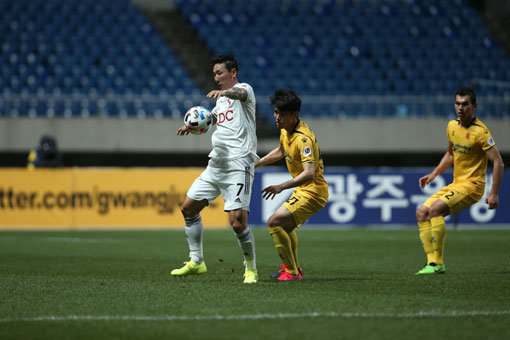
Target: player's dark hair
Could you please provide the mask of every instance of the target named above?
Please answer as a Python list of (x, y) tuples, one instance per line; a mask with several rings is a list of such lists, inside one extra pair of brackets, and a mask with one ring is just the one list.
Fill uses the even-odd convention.
[(277, 89), (274, 94), (274, 95), (270, 97), (270, 101), (272, 106), (276, 108), (280, 111), (287, 112), (299, 112), (301, 105), (301, 100), (295, 91), (288, 89)]
[(472, 88), (466, 87), (461, 87), (456, 91), (455, 95), (464, 96), (469, 96), (470, 98), (471, 103), (474, 105), (476, 104), (476, 96), (475, 92)]
[(233, 54), (228, 54), (226, 55), (222, 55), (218, 56), (213, 59), (213, 65), (220, 64), (225, 64), (226, 69), (230, 72), (235, 68), (239, 73), (239, 70), (238, 63)]

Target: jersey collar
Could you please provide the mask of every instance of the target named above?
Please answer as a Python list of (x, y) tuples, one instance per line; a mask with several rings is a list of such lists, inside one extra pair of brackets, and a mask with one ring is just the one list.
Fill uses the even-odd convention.
[(293, 129), (290, 135), (294, 134), (296, 132), (300, 133), (299, 132), (298, 130), (297, 132), (297, 127), (299, 126), (301, 121), (298, 119), (296, 124)]
[[(478, 119), (476, 118), (478, 117), (474, 116), (471, 122), (466, 126), (464, 127), (466, 128), (470, 127), (472, 125), (478, 125), (474, 123), (476, 122), (475, 121)], [(458, 120), (458, 125), (461, 126), (463, 125), (461, 125), (461, 121), (460, 119), (456, 119)]]

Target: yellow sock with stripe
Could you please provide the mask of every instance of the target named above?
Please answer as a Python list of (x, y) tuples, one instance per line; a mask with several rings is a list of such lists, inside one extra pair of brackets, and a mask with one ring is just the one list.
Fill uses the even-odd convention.
[(434, 250), (432, 242), (431, 226), (431, 222), (430, 221), (427, 221), (423, 222), (418, 222), (419, 231), (419, 235), (422, 242), (423, 247), (427, 257), (427, 264), (434, 262), (435, 258), (434, 257)]
[(286, 267), (288, 272), (294, 275), (298, 275), (298, 272), (293, 252), (291, 246), (291, 241), (289, 236), (283, 227), (278, 226), (269, 228), (269, 232), (272, 237), (276, 247), (277, 251)]
[(293, 253), (295, 261), (296, 267), (297, 268), (299, 268), (298, 253), (297, 249), (298, 247), (298, 237), (296, 232), (294, 228), (292, 231), (286, 233), (290, 236), (289, 237), (291, 242), (291, 249)]
[(432, 242), (434, 250), (434, 262), (437, 264), (443, 265), (444, 250), (444, 246), (446, 237), (446, 226), (443, 216), (435, 217), (430, 219), (431, 223), (431, 228)]

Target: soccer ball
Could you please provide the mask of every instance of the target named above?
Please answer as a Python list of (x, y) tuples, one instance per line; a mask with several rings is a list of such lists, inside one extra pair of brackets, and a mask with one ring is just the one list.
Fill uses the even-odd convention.
[(205, 108), (201, 106), (196, 106), (189, 109), (186, 113), (184, 117), (184, 123), (190, 133), (198, 135), (206, 133), (211, 127), (213, 122), (213, 118), (211, 112)]

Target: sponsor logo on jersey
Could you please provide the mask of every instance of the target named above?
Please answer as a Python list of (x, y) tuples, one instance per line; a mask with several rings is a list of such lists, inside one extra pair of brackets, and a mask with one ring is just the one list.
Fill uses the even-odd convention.
[(303, 149), (303, 156), (305, 156), (306, 157), (311, 155), (312, 151), (310, 146), (305, 146)]
[(470, 137), (470, 133), (468, 133), (470, 132), (466, 133), (466, 139), (469, 139)]
[(489, 136), (487, 140), (488, 145), (493, 146), (495, 145), (495, 142), (493, 137), (491, 136)]

